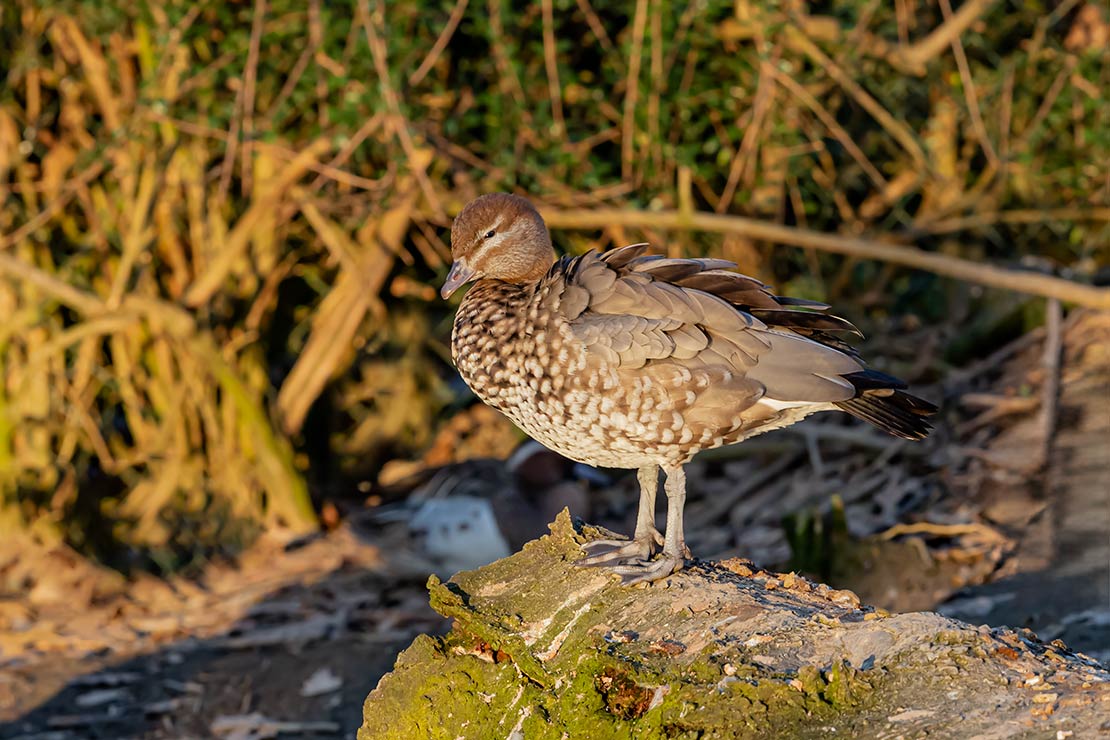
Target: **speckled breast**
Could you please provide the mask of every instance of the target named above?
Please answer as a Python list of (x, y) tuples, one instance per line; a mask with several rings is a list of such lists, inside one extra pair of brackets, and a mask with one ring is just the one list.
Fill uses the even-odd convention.
[(456, 315), (452, 341), (453, 358), (462, 378), (478, 397), (507, 416), (533, 439), (569, 458), (586, 464), (620, 468), (633, 468), (662, 462), (675, 454), (660, 455), (658, 449), (646, 450), (641, 437), (649, 433), (642, 422), (605, 414), (601, 406), (622, 407), (623, 388), (611, 377), (605, 399), (590, 389), (600, 385), (596, 369), (588, 368), (585, 352), (557, 311), (557, 301), (549, 301), (535, 290), (484, 280), (470, 289)]

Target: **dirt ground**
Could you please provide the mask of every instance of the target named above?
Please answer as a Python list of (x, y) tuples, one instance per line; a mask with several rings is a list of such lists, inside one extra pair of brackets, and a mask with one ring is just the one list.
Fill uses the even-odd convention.
[[(691, 466), (687, 524), (692, 549), (705, 560), (742, 556), (779, 569), (797, 569), (859, 593), (863, 600), (896, 611), (931, 609), (972, 622), (1033, 628), (1045, 641), (1057, 639), (1104, 662), (1110, 661), (1110, 403), (1110, 315), (1085, 313), (1024, 337), (990, 358), (958, 371), (933, 390), (947, 410), (934, 436), (920, 445), (893, 444), (836, 418), (818, 419), (701, 460)], [(0, 738), (180, 738), (353, 737), (361, 719), (362, 702), (402, 649), (420, 632), (444, 632), (449, 625), (429, 609), (422, 576), (400, 577), (392, 564), (408, 558), (407, 551), (349, 524), (294, 547), (263, 539), (234, 563), (212, 563), (198, 579), (124, 579), (60, 549), (42, 552), (12, 540), (0, 544)], [(633, 480), (619, 479), (592, 492), (587, 518), (625, 531), (634, 512)]]
[[(342, 531), (287, 552), (263, 542), (237, 566), (215, 566), (201, 580), (160, 584), (152, 580), (132, 584), (100, 606), (75, 612), (62, 602), (38, 608), (36, 625), (54, 641), (40, 641), (35, 626), (8, 632), (5, 655), (16, 650), (18, 635), (27, 637), (17, 657), (0, 661), (0, 738), (172, 738), (195, 737), (258, 738), (287, 734), (302, 737), (351, 737), (360, 722), (362, 701), (416, 633), (443, 631), (448, 625), (428, 608), (422, 584), (388, 582), (376, 571), (378, 549)], [(123, 623), (130, 634), (97, 630), (97, 622)]]

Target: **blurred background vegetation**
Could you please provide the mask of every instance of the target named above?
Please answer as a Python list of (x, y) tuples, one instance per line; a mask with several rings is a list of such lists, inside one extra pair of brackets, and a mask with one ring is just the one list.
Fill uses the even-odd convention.
[[(165, 0), (158, 2), (8, 0), (0, 11), (0, 503), (0, 535), (69, 544), (118, 567), (174, 570), (243, 545), (263, 530), (308, 533), (336, 500), (361, 501), (381, 489), (383, 466), (421, 456), (470, 399), (455, 379), (447, 348), (452, 310), (434, 291), (450, 263), (446, 228), (462, 203), (483, 191), (516, 190), (551, 208), (683, 209), (737, 215), (1063, 276), (1080, 283), (1110, 283), (1110, 63), (1106, 7), (1100, 3), (909, 0), (858, 2), (689, 2), (586, 0), (452, 0), (424, 3)], [(676, 254), (722, 255), (783, 291), (829, 301), (879, 339), (922, 321), (941, 327), (945, 350), (903, 359), (913, 380), (926, 381), (990, 349), (999, 325), (1011, 334), (1039, 321), (1039, 303), (923, 272), (731, 235), (616, 226), (555, 232), (558, 247), (573, 252), (647, 239)]]

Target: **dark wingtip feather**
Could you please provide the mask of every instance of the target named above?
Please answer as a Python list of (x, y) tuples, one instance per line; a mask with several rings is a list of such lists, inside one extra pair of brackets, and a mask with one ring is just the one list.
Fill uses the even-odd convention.
[(874, 391), (865, 391), (860, 396), (836, 403), (839, 408), (856, 417), (872, 424), (892, 435), (914, 441), (924, 439), (933, 428), (925, 418), (937, 411), (937, 407), (926, 401), (899, 390), (887, 391), (882, 395)]
[(907, 389), (907, 384), (898, 378), (871, 368), (842, 376), (851, 383), (859, 392), (878, 389)]
[(907, 386), (902, 379), (868, 368), (861, 371), (842, 376), (856, 387), (857, 397), (836, 404), (839, 408), (856, 417), (866, 421), (895, 436), (918, 441), (928, 435), (933, 427), (924, 419), (938, 411), (935, 405), (903, 391)]

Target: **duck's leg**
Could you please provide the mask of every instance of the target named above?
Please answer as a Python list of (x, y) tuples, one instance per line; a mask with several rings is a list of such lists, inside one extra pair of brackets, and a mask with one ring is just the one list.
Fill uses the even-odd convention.
[(683, 514), (686, 493), (685, 488), (686, 481), (684, 471), (680, 465), (667, 470), (664, 488), (668, 501), (668, 512), (663, 551), (662, 556), (653, 561), (625, 564), (613, 566), (610, 570), (622, 576), (622, 583), (627, 585), (658, 580), (681, 569), (690, 555), (684, 541)]
[(648, 466), (638, 469), (637, 476), (640, 488), (640, 495), (635, 533), (632, 540), (601, 539), (586, 543), (581, 547), (588, 555), (578, 561), (577, 565), (589, 567), (603, 567), (650, 559), (664, 539), (655, 526), (655, 505), (658, 486), (659, 466)]

